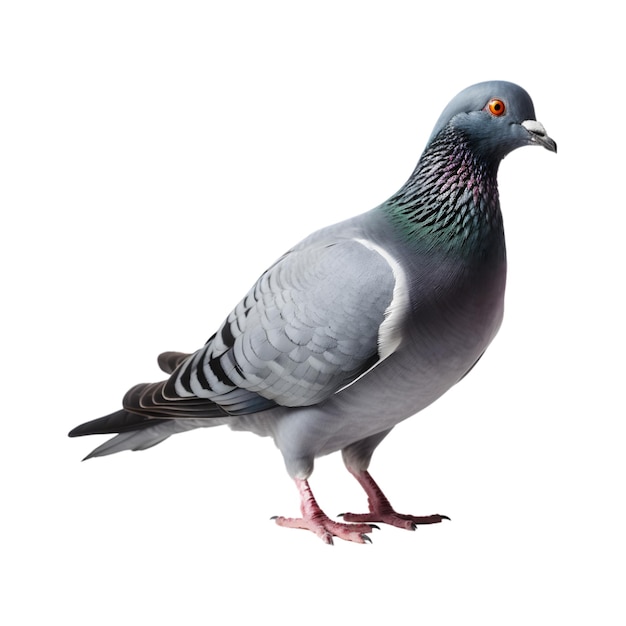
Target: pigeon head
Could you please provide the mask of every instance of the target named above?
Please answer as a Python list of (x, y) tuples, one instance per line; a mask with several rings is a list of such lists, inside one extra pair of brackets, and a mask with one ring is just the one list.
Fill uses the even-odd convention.
[(456, 255), (461, 254), (473, 259), (504, 259), (504, 239), (497, 184), (497, 173), (500, 161), (514, 149), (527, 145), (539, 145), (556, 153), (556, 144), (536, 119), (532, 100), (525, 90), (511, 82), (491, 81), (477, 84), (463, 90), (447, 105), (436, 124), (428, 143), (411, 177), (399, 191), (381, 206), (407, 242), (418, 248), (445, 250)]
[(441, 115), (429, 139), (429, 146), (444, 130), (462, 134), (471, 146), (475, 153), (487, 159), (499, 162), (502, 158), (515, 149), (526, 145), (540, 145), (551, 151), (556, 152), (556, 143), (547, 134), (543, 126), (536, 120), (534, 108), (531, 98), (525, 90), (513, 83), (502, 81), (489, 81), (476, 84), (463, 90), (450, 102)]

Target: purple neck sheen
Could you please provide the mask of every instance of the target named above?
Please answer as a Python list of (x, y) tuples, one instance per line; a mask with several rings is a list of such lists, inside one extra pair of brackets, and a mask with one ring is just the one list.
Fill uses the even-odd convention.
[(439, 134), (426, 149), (410, 178), (400, 190), (381, 206), (405, 238), (418, 249), (437, 249), (444, 253), (473, 257), (497, 256), (504, 255), (504, 237), (497, 185), (497, 171), (499, 163), (482, 157), (473, 150), (465, 137), (455, 129), (446, 129)]

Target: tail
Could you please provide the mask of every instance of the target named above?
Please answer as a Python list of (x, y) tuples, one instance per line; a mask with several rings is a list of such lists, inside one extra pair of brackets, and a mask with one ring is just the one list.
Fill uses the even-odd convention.
[[(73, 429), (69, 434), (70, 438), (90, 434), (99, 434), (115, 432), (119, 433), (96, 448), (86, 456), (83, 460), (95, 457), (108, 455), (127, 450), (135, 451), (148, 449), (162, 442), (172, 435), (203, 427), (211, 427), (221, 425), (227, 422), (227, 418), (199, 419), (151, 419), (141, 418), (134, 429), (130, 425), (133, 419), (140, 417), (123, 410), (86, 423)], [(99, 430), (98, 424), (109, 424), (112, 429), (115, 422), (120, 422), (119, 431), (113, 430)]]
[[(93, 450), (84, 460), (98, 456), (103, 456), (126, 450), (144, 450), (160, 443), (172, 435), (197, 428), (221, 425), (228, 421), (224, 411), (208, 399), (196, 398), (167, 398), (162, 394), (166, 381), (158, 383), (137, 385), (128, 391), (123, 401), (123, 409), (80, 425), (71, 430), (68, 435), (74, 437), (95, 434), (106, 434), (117, 433), (117, 435)], [(158, 364), (164, 372), (171, 374), (189, 355), (177, 352), (165, 352), (158, 357)]]

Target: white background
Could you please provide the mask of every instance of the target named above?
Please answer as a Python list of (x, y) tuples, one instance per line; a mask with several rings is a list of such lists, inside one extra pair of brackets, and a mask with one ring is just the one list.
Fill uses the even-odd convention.
[[(541, 3), (295, 2), (25, 2), (4, 2), (0, 11), (0, 164), (2, 284), (2, 533), (0, 618), (3, 624), (314, 624), (624, 624), (624, 448), (624, 114), (622, 22), (608, 1), (587, 6)], [(539, 119), (559, 145), (559, 155), (528, 147), (509, 156), (500, 168), (500, 184), (510, 263), (506, 318), (498, 338), (473, 373), (435, 405), (397, 428), (376, 453), (371, 470), (401, 512), (449, 514), (453, 521), (410, 533), (386, 527), (374, 534), (374, 545), (323, 545), (313, 534), (277, 528), (269, 516), (298, 514), (298, 497), (271, 442), (224, 429), (204, 430), (174, 438), (149, 451), (78, 462), (104, 438), (67, 439), (69, 428), (119, 408), (122, 395), (133, 383), (160, 379), (155, 356), (165, 350), (191, 351), (201, 346), (266, 265), (312, 230), (370, 208), (390, 196), (408, 178), (442, 108), (462, 87), (491, 78), (515, 81), (531, 92)], [(335, 456), (319, 460), (311, 484), (328, 514), (364, 508), (364, 495)]]

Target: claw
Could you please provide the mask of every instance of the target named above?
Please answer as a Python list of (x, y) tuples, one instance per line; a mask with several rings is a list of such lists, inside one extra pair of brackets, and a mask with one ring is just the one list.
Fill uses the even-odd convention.
[[(367, 524), (373, 529), (380, 530), (380, 526), (377, 525), (372, 523)], [(344, 513), (337, 514), (337, 517), (343, 517), (347, 514), (345, 513)]]
[(348, 522), (357, 523), (377, 521), (392, 525), (403, 529), (415, 531), (419, 525), (428, 524), (436, 524), (444, 520), (451, 520), (448, 516), (439, 514), (420, 516), (402, 514), (395, 511), (384, 494), (367, 471), (354, 471), (348, 468), (366, 492), (368, 499), (369, 511), (363, 514), (345, 513), (340, 515)]
[(352, 524), (333, 521), (322, 511), (316, 501), (306, 480), (302, 479), (295, 479), (301, 498), (302, 518), (288, 518), (281, 516), (274, 516), (270, 519), (280, 526), (303, 529), (314, 532), (325, 544), (334, 545), (333, 536), (345, 540), (360, 543), (372, 542), (366, 534), (379, 527), (368, 523)]

